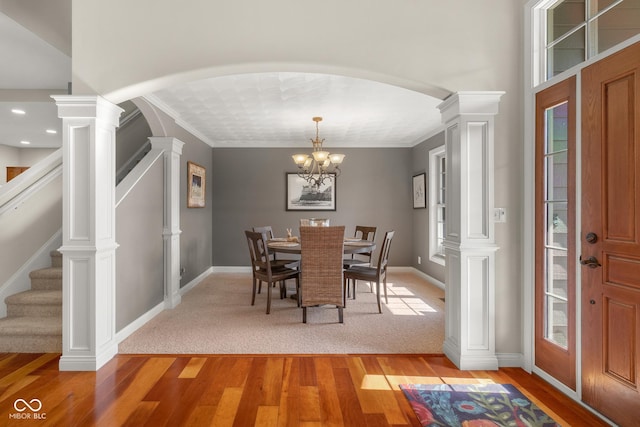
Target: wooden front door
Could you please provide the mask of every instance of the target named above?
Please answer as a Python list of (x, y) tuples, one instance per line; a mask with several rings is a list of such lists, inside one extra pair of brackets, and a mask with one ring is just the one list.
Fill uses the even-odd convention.
[(640, 414), (639, 370), (640, 350), (640, 43), (631, 46), (584, 69), (582, 73), (582, 228), (581, 232), (582, 312), (582, 381), (583, 401), (621, 425), (637, 425)]

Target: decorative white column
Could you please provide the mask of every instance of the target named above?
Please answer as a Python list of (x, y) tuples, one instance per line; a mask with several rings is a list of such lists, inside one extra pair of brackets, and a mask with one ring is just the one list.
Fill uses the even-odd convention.
[(446, 273), (445, 309), (446, 317), (445, 340), (443, 347), (444, 354), (462, 370), (494, 370), (498, 368), (498, 362), (495, 352), (495, 253), (498, 248), (495, 243), (493, 215), (494, 209), (494, 118), (498, 111), (498, 103), (504, 92), (458, 92), (438, 106), (445, 124), (447, 213), (445, 237)]
[(158, 148), (164, 150), (164, 227), (163, 233), (164, 249), (164, 296), (165, 308), (174, 308), (181, 302), (180, 285), (180, 159), (184, 143), (174, 137), (149, 137), (153, 149)]
[(63, 255), (63, 349), (58, 368), (63, 371), (96, 371), (117, 353), (117, 343), (115, 339), (115, 252), (118, 245), (115, 240), (115, 132), (122, 109), (98, 96), (83, 96), (66, 95), (53, 97), (58, 105), (58, 115), (63, 121), (63, 243), (60, 249)]

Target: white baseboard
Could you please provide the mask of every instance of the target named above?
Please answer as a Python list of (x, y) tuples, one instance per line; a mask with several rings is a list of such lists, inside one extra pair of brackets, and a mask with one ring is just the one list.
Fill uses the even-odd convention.
[(394, 271), (403, 272), (409, 272), (413, 273), (422, 278), (428, 281), (443, 290), (446, 288), (446, 284), (437, 279), (419, 270), (414, 267), (388, 267), (388, 270), (392, 272)]
[(495, 353), (498, 360), (499, 367), (516, 367), (523, 368), (524, 364), (524, 358), (523, 354), (519, 353)]
[[(118, 344), (123, 341), (136, 331), (163, 311), (165, 310), (166, 306), (165, 302), (163, 301), (136, 319), (117, 333), (115, 339)], [(179, 292), (182, 297), (185, 294), (207, 277), (208, 275), (212, 273), (213, 267), (210, 267), (183, 287), (181, 288)]]
[(179, 292), (181, 296), (182, 296), (188, 292), (194, 287), (207, 277), (207, 276), (213, 272), (214, 268), (215, 267), (210, 267), (188, 283), (184, 286), (180, 288)]
[(213, 273), (251, 273), (251, 267), (249, 266), (214, 266), (216, 267), (211, 267)]
[(165, 305), (164, 301), (163, 301), (136, 319), (128, 325), (118, 332), (116, 333), (115, 340), (119, 344), (145, 324), (151, 320), (165, 309)]

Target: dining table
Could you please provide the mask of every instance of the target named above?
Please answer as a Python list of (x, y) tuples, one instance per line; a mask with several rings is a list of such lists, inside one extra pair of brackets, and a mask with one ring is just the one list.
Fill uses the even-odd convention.
[[(272, 238), (267, 243), (270, 252), (274, 252), (301, 255), (301, 247), (299, 242), (291, 241), (287, 238)], [(375, 243), (371, 241), (354, 238), (345, 238), (344, 243), (344, 254), (371, 253), (376, 249)]]
[[(273, 238), (267, 241), (267, 245), (270, 252), (282, 253), (300, 255), (301, 253), (301, 246), (299, 241), (291, 240), (288, 238)], [(363, 240), (355, 238), (345, 238), (344, 243), (344, 254), (371, 253), (377, 248), (373, 241)], [(294, 294), (289, 297), (297, 301), (298, 298), (297, 294)]]

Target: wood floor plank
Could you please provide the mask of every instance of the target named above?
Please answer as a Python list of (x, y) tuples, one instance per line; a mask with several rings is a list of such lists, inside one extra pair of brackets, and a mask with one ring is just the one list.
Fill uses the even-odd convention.
[(198, 374), (204, 365), (208, 358), (199, 357), (195, 357), (190, 359), (187, 365), (180, 374), (178, 378), (195, 378)]
[(235, 425), (249, 425), (255, 420), (258, 408), (258, 406), (265, 403), (265, 391), (263, 386), (268, 359), (261, 358), (253, 358), (250, 370), (249, 371), (238, 410), (238, 415), (236, 419)]
[(149, 358), (135, 375), (129, 386), (114, 400), (97, 420), (97, 426), (110, 426), (123, 424), (129, 417), (137, 407), (138, 404), (170, 367), (174, 363), (175, 358)]
[(317, 378), (322, 378), (318, 385), (318, 389), (321, 406), (323, 423), (327, 426), (340, 426), (344, 425), (342, 418), (342, 412), (340, 407), (340, 403), (338, 395), (336, 391), (336, 385), (332, 365), (330, 359), (324, 358), (315, 358), (316, 374)]
[(133, 412), (125, 422), (122, 426), (125, 427), (138, 427), (146, 425), (153, 413), (157, 408), (160, 402), (155, 401), (141, 401), (137, 406)]
[(4, 388), (0, 388), (0, 418), (9, 425), (24, 426), (23, 420), (12, 420), (8, 418), (16, 398), (39, 398), (46, 410), (47, 420), (37, 425), (72, 426), (189, 426), (297, 426), (419, 426), (416, 416), (398, 385), (402, 383), (458, 383), (491, 382), (513, 385), (564, 426), (604, 426), (608, 424), (543, 380), (518, 368), (503, 368), (497, 371), (460, 371), (444, 357), (424, 355), (286, 355), (262, 356), (243, 355), (233, 356), (139, 355), (117, 356), (97, 372), (59, 372), (55, 356), (31, 355), (0, 356)]
[(281, 395), (281, 391), (283, 386), (284, 374), (284, 358), (280, 358), (274, 357), (267, 360), (265, 373), (263, 381), (264, 399), (262, 404), (266, 406), (278, 406)]
[(300, 412), (306, 410), (306, 408), (301, 408), (300, 397), (300, 358), (287, 357), (285, 361), (283, 384), (280, 405), (280, 415), (278, 421), (278, 427), (293, 427), (300, 425)]
[(345, 426), (359, 427), (367, 424), (358, 398), (356, 390), (349, 374), (348, 369), (344, 363), (345, 367), (336, 368), (334, 363), (334, 376), (336, 389), (340, 403), (343, 421)]
[(59, 355), (51, 353), (53, 354), (43, 354), (26, 364), (13, 371), (12, 372), (2, 376), (0, 379), (0, 387), (8, 387), (21, 378), (31, 373), (50, 361), (58, 359)]
[(378, 413), (379, 409), (376, 396), (375, 391), (367, 388), (362, 388), (367, 374), (360, 358), (352, 358), (348, 360), (349, 369), (349, 373), (355, 388), (361, 408), (364, 414)]
[(187, 419), (182, 421), (180, 424), (174, 424), (181, 427), (183, 427), (213, 426), (213, 422), (217, 408), (217, 406), (204, 405), (200, 405), (195, 408), (191, 413)]
[(322, 411), (320, 403), (319, 391), (316, 386), (300, 386), (300, 408), (303, 408), (299, 415), (300, 422), (320, 422), (322, 419)]
[(255, 427), (276, 427), (278, 424), (279, 406), (270, 406), (260, 405), (257, 411), (256, 420), (254, 424)]
[(226, 387), (220, 400), (220, 404), (218, 405), (214, 416), (211, 422), (211, 426), (222, 427), (233, 426), (235, 422), (239, 404), (244, 390), (240, 387)]

